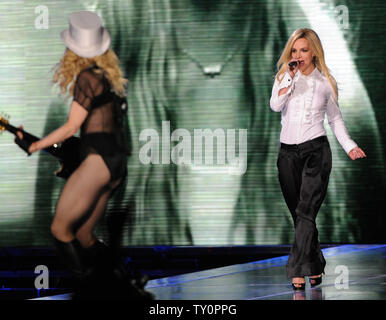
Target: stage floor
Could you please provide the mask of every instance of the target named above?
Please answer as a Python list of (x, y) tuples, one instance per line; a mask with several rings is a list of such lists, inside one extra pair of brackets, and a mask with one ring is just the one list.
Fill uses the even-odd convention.
[[(313, 288), (307, 283), (305, 292), (294, 292), (285, 273), (285, 265), (289, 256), (283, 256), (249, 263), (233, 265), (214, 269), (152, 280), (148, 282), (146, 289), (154, 294), (158, 300), (297, 300), (386, 300), (386, 245), (343, 245), (322, 250), (327, 262), (322, 284), (317, 287)], [(65, 294), (35, 299), (33, 300), (70, 300), (70, 294)]]

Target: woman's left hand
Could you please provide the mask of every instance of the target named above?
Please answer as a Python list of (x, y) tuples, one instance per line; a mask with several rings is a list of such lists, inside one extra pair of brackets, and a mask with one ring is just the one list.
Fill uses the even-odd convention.
[(366, 156), (366, 155), (362, 149), (358, 147), (356, 147), (352, 149), (349, 153), (349, 157), (353, 160), (355, 160), (359, 158), (365, 158)]

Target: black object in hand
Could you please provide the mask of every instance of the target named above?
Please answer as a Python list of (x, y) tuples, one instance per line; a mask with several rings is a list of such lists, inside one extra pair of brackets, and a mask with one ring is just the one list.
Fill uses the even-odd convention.
[(290, 61), (292, 62), (288, 62), (290, 63), (288, 64), (292, 71), (297, 65), (298, 63), (298, 61)]
[(32, 143), (32, 141), (29, 141), (23, 137), (23, 139), (20, 139), (19, 136), (16, 136), (15, 141), (15, 143), (29, 155), (31, 155), (31, 152), (30, 154), (29, 149)]

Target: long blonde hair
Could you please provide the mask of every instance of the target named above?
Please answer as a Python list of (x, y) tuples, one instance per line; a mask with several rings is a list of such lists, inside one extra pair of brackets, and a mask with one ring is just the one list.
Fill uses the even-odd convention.
[[(81, 57), (68, 48), (66, 50), (60, 62), (54, 66), (54, 74), (52, 79), (53, 83), (58, 83), (62, 94), (68, 93), (72, 97), (76, 79), (80, 72), (84, 69), (92, 65), (95, 65), (102, 69), (116, 94), (122, 97), (126, 95), (126, 91), (125, 87), (128, 80), (123, 78), (123, 74), (119, 66), (119, 60), (115, 53), (111, 49), (107, 50), (104, 54), (90, 58)], [(94, 71), (98, 73), (98, 70)]]
[(311, 29), (306, 28), (302, 28), (294, 31), (288, 40), (284, 49), (277, 63), (278, 72), (277, 75), (277, 80), (281, 81), (283, 77), (287, 67), (287, 65), (292, 58), (292, 53), (291, 53), (294, 42), (299, 39), (303, 38), (307, 40), (310, 46), (312, 51), (315, 55), (313, 62), (316, 68), (326, 77), (330, 84), (333, 90), (336, 99), (338, 99), (338, 91), (337, 84), (335, 78), (331, 75), (327, 66), (325, 62), (324, 51), (320, 39), (316, 33), (316, 32)]

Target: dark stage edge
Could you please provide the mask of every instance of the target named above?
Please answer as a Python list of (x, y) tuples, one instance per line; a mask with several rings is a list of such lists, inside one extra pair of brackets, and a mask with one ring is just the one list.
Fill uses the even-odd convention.
[[(151, 280), (147, 284), (146, 289), (154, 294), (157, 300), (386, 300), (386, 244), (382, 245), (344, 245), (327, 248), (322, 250), (327, 262), (322, 284), (312, 289), (307, 282), (305, 293), (294, 292), (290, 285), (290, 281), (286, 278), (285, 265), (288, 259), (288, 255), (249, 263), (239, 264), (197, 272)], [(39, 298), (30, 300), (67, 300), (71, 299), (71, 294), (64, 294)]]

